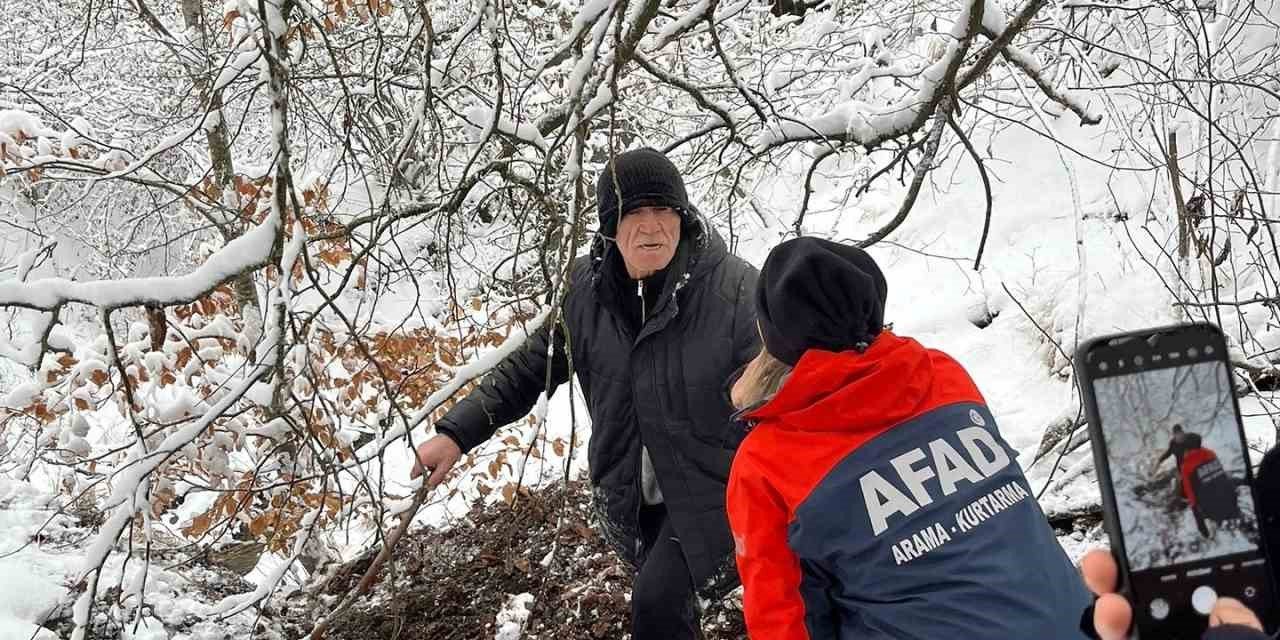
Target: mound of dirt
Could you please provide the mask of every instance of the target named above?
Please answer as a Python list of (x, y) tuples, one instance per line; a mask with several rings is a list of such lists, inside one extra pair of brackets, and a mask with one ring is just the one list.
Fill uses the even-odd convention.
[[(475, 506), (470, 517), (471, 526), (458, 526), (448, 530), (421, 529), (407, 534), (398, 546), (391, 566), (384, 568), (374, 589), (334, 624), (328, 637), (335, 640), (366, 640), (374, 638), (405, 640), (476, 640), (496, 637), (496, 616), (512, 595), (528, 593), (534, 598), (521, 640), (621, 639), (629, 635), (631, 569), (617, 558), (591, 525), (590, 492), (583, 482), (520, 494), (513, 505)], [(312, 597), (308, 607), (290, 607), (290, 631), (303, 636), (325, 610), (356, 586), (371, 561), (372, 553), (340, 569)], [(739, 601), (732, 597), (709, 606), (702, 616), (706, 640), (739, 640), (746, 637)]]

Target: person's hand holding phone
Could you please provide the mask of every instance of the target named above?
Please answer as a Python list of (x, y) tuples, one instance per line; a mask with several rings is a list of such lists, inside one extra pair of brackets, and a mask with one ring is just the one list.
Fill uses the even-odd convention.
[[(1088, 587), (1098, 597), (1094, 609), (1094, 628), (1101, 640), (1123, 640), (1128, 637), (1132, 619), (1132, 606), (1124, 597), (1117, 593), (1119, 573), (1117, 564), (1109, 551), (1096, 549), (1087, 553), (1081, 561), (1081, 571)], [(1257, 638), (1267, 638), (1262, 632), (1262, 625), (1257, 615), (1238, 600), (1223, 597), (1217, 600), (1209, 618), (1210, 629), (1226, 625), (1234, 625), (1258, 631)], [(1243, 640), (1248, 636), (1231, 636)], [(1213, 638), (1212, 631), (1204, 637)]]
[[(1240, 485), (1252, 482), (1248, 441), (1234, 390), (1227, 338), (1215, 325), (1200, 323), (1144, 329), (1091, 339), (1081, 346), (1074, 361), (1085, 407), (1106, 532), (1117, 555), (1092, 554), (1083, 567), (1090, 587), (1101, 596), (1095, 607), (1097, 630), (1104, 638), (1136, 637), (1146, 640), (1218, 640), (1266, 636), (1257, 630), (1279, 622), (1270, 619), (1280, 607), (1271, 579), (1271, 568), (1259, 533), (1263, 528), (1252, 491), (1242, 491)], [(1255, 609), (1251, 612), (1236, 601), (1217, 598), (1221, 595), (1238, 598)], [(1114, 593), (1118, 584), (1125, 585), (1125, 599)]]

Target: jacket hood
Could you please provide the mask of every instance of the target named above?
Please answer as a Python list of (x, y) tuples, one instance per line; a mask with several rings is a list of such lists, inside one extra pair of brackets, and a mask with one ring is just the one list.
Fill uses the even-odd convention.
[(803, 355), (778, 393), (766, 404), (746, 416), (748, 421), (777, 423), (785, 429), (813, 432), (875, 430), (900, 422), (931, 408), (937, 391), (936, 385), (952, 378), (945, 373), (939, 378), (937, 368), (950, 369), (941, 360), (952, 363), (943, 353), (926, 349), (913, 339), (900, 337), (884, 329), (865, 352), (834, 352), (812, 349)]

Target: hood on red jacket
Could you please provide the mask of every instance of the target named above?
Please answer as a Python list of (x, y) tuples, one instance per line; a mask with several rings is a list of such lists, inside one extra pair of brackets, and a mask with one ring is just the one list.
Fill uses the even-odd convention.
[(779, 423), (784, 428), (805, 431), (821, 431), (880, 430), (936, 407), (942, 398), (964, 396), (982, 398), (970, 378), (956, 362), (941, 352), (926, 348), (911, 338), (903, 338), (885, 329), (864, 352), (833, 352), (811, 349), (799, 360), (781, 389), (770, 401), (747, 416), (749, 421)]

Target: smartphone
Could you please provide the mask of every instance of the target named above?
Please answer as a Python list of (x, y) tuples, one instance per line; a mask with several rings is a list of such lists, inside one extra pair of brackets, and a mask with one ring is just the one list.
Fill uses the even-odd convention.
[(1276, 630), (1276, 593), (1262, 540), (1251, 467), (1222, 331), (1210, 324), (1189, 324), (1101, 337), (1086, 342), (1078, 349), (1075, 366), (1088, 418), (1094, 459), (1111, 547), (1121, 568), (1121, 589), (1134, 605), (1134, 630), (1138, 638), (1198, 640), (1207, 626), (1209, 612), (1219, 595), (1238, 598), (1257, 612), (1270, 632)]

